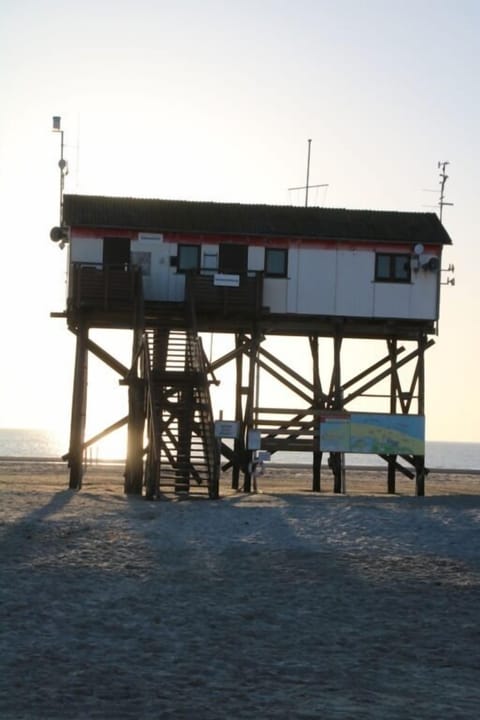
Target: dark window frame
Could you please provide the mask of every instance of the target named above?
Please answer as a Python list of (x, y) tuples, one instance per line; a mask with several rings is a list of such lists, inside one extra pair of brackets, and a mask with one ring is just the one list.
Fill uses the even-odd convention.
[[(191, 271), (196, 271), (197, 273), (200, 269), (201, 254), (201, 250), (200, 245), (192, 244), (179, 244), (177, 250), (177, 261), (176, 265), (177, 269), (177, 273), (180, 273), (184, 274)], [(187, 267), (182, 267), (182, 249), (189, 250), (195, 250), (196, 256), (196, 261), (194, 265), (190, 265)]]
[[(411, 283), (411, 256), (407, 253), (383, 253), (377, 252), (375, 256), (375, 282), (386, 283), (407, 284)], [(385, 265), (385, 261), (388, 261), (388, 267), (386, 273), (379, 267)], [(399, 264), (403, 261), (403, 265), (399, 268)]]
[[(272, 278), (284, 278), (288, 277), (288, 249), (284, 248), (265, 248), (265, 277)], [(282, 254), (283, 258), (283, 270), (278, 272), (274, 271), (270, 271), (268, 268), (269, 263), (268, 258), (269, 254)]]

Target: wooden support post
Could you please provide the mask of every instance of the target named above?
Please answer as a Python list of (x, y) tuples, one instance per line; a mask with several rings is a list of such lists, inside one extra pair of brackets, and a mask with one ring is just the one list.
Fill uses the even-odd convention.
[(69, 483), (70, 489), (78, 490), (82, 487), (83, 469), (83, 448), (85, 432), (87, 401), (88, 357), (87, 343), (88, 339), (88, 324), (84, 321), (80, 321), (77, 331), (73, 392), (71, 416), (69, 459), (70, 476)]
[(397, 455), (388, 455), (388, 469), (387, 486), (387, 490), (388, 494), (395, 494), (396, 490), (396, 475)]
[(145, 498), (148, 500), (154, 500), (158, 497), (159, 481), (159, 463), (150, 449), (147, 459), (145, 474)]
[(312, 469), (313, 473), (312, 482), (312, 492), (321, 492), (321, 471), (322, 453), (319, 448), (319, 413), (322, 393), (322, 389), (319, 368), (318, 336), (311, 336), (309, 339), (312, 356), (313, 366), (313, 401), (312, 405), (314, 409), (313, 416), (314, 425), (313, 436), (313, 464)]
[(143, 444), (145, 421), (145, 389), (144, 380), (138, 376), (139, 352), (141, 348), (143, 328), (136, 328), (133, 333), (132, 360), (133, 365), (129, 379), (128, 396), (129, 411), (128, 420), (127, 453), (125, 473), (124, 490), (126, 494), (142, 495), (143, 475)]
[[(334, 360), (331, 385), (331, 400), (333, 409), (339, 410), (343, 410), (343, 400), (341, 386), (341, 353), (342, 337), (338, 335), (334, 335)], [(330, 455), (331, 461), (331, 467), (334, 476), (333, 493), (341, 493), (343, 485), (342, 478), (342, 454), (335, 452)]]
[[(239, 335), (235, 335), (235, 341), (236, 353), (235, 357), (236, 373), (235, 415), (235, 419), (239, 424), (240, 428), (243, 428), (242, 388), (243, 362), (243, 353), (239, 351), (242, 341)], [(244, 449), (244, 441), (241, 432), (239, 437), (235, 438), (234, 443), (234, 458), (232, 469), (232, 489), (239, 490), (240, 468), (240, 463), (239, 458), (243, 455)]]
[(334, 477), (333, 492), (337, 494), (342, 493), (342, 454), (338, 452), (332, 452), (330, 455), (330, 464)]
[[(249, 354), (249, 369), (244, 418), (244, 428), (243, 432), (245, 440), (249, 430), (253, 428), (254, 412), (255, 385), (256, 375), (256, 367), (258, 356), (259, 339), (256, 333)], [(251, 492), (252, 486), (253, 459), (254, 451), (250, 450), (246, 444), (246, 448), (244, 472), (244, 492)]]
[(124, 492), (127, 494), (134, 494), (141, 495), (143, 482), (143, 441), (145, 420), (144, 393), (144, 381), (140, 378), (136, 377), (131, 379), (128, 391), (129, 412), (128, 421), (127, 455), (125, 473)]
[(314, 450), (313, 455), (313, 473), (312, 492), (321, 492), (321, 469), (322, 457), (323, 453), (320, 451)]
[(416, 496), (425, 496), (425, 456), (423, 455), (421, 456), (415, 456), (415, 467), (416, 489)]
[[(398, 383), (398, 374), (395, 368), (395, 364), (398, 354), (397, 343), (397, 339), (389, 339), (387, 342), (391, 363), (390, 390), (390, 414), (396, 414), (396, 406)], [(397, 458), (395, 454), (393, 454), (388, 456), (387, 489), (388, 494), (395, 494), (396, 490), (396, 468)]]
[[(424, 354), (428, 346), (427, 337), (423, 333), (419, 338), (418, 343), (418, 387), (418, 415), (424, 415), (425, 411), (425, 363)], [(416, 496), (424, 496), (425, 492), (425, 455), (420, 456), (415, 456), (416, 484)]]

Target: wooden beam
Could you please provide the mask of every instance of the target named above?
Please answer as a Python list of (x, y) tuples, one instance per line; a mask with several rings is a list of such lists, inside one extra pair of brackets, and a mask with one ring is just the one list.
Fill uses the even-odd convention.
[[(390, 367), (362, 386), (354, 392), (344, 398), (344, 405), (346, 405), (356, 398), (362, 395), (366, 391), (387, 377), (392, 374), (392, 368)], [(394, 363), (394, 368), (398, 369), (419, 355), (419, 350), (417, 349), (408, 354), (407, 356)], [(433, 339), (427, 342), (424, 349), (427, 349), (436, 343)]]
[(270, 353), (264, 348), (260, 347), (259, 354), (271, 361), (274, 365), (282, 370), (289, 376), (305, 387), (307, 390), (313, 394), (314, 386), (313, 384), (309, 382), (303, 377), (290, 368)]
[(106, 364), (125, 379), (129, 375), (130, 370), (92, 340), (88, 338), (87, 345), (87, 349)]
[[(103, 430), (82, 443), (82, 451), (93, 445), (111, 433), (117, 430), (127, 424), (128, 420), (128, 416), (126, 416), (121, 419), (110, 425)], [(62, 460), (68, 461), (71, 456), (70, 452), (62, 455)]]

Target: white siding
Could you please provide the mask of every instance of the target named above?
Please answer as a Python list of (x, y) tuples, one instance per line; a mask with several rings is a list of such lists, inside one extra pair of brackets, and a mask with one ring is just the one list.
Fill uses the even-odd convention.
[(286, 290), (287, 298), (287, 313), (294, 313), (298, 312), (297, 280), (299, 269), (299, 256), (300, 252), (297, 247), (291, 247), (288, 252), (288, 281)]
[(297, 274), (292, 279), (297, 296), (296, 311), (301, 314), (333, 315), (335, 311), (335, 287), (336, 265), (336, 250), (300, 249), (299, 254), (299, 265)]
[(289, 281), (285, 278), (265, 278), (263, 285), (263, 306), (269, 307), (270, 312), (284, 314), (287, 312), (287, 288)]
[(371, 317), (373, 313), (373, 304), (374, 292), (373, 288), (375, 260), (375, 253), (371, 251), (339, 250), (337, 254), (336, 273), (336, 291), (335, 314), (342, 316), (363, 317)]
[(375, 283), (374, 310), (374, 317), (379, 318), (403, 318), (408, 319), (410, 316), (410, 303), (411, 285), (400, 283)]
[[(437, 319), (440, 270), (425, 270), (421, 267), (415, 272), (415, 261), (412, 260), (411, 283), (375, 282), (375, 249), (347, 249), (302, 247), (295, 243), (289, 248), (288, 267), (288, 278), (264, 278), (263, 305), (276, 314), (304, 314), (309, 315), (415, 319), (432, 320)], [(184, 297), (185, 276), (171, 266), (171, 257), (177, 255), (177, 244), (164, 242), (162, 235), (141, 234), (131, 242), (131, 253), (138, 253), (139, 263), (144, 265), (144, 293), (147, 300), (181, 301)], [(78, 235), (70, 239), (70, 262), (102, 264), (104, 238)], [(251, 245), (248, 252), (248, 270), (260, 272), (264, 270), (265, 247)], [(203, 268), (213, 267), (218, 256), (218, 245), (208, 244), (202, 246), (201, 264)], [(426, 263), (433, 255), (426, 255), (421, 257), (421, 264)]]
[[(438, 311), (438, 301), (439, 283), (441, 278), (440, 267), (437, 271), (433, 271), (420, 269), (416, 272), (412, 272), (412, 280), (410, 302), (410, 317), (424, 319), (436, 319)], [(432, 255), (422, 257), (423, 262), (428, 261)], [(440, 264), (441, 258), (438, 258)]]

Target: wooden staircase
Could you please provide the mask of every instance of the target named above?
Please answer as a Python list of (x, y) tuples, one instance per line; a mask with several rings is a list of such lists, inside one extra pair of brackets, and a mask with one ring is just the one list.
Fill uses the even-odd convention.
[(146, 495), (150, 500), (169, 493), (188, 495), (201, 494), (214, 498), (218, 497), (219, 461), (217, 442), (214, 436), (214, 424), (210, 396), (206, 361), (201, 340), (193, 330), (175, 330), (160, 328), (145, 332), (145, 376), (146, 384), (148, 445), (145, 475)]

